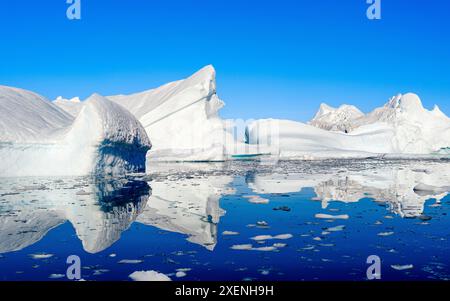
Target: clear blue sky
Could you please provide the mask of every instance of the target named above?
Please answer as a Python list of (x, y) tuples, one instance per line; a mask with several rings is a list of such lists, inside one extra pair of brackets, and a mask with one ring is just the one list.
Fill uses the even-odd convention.
[(155, 87), (166, 82), (183, 78), (208, 64), (213, 64), (218, 71), (218, 94), (227, 104), (221, 115), (228, 118), (259, 118), (270, 117), (294, 119), (304, 121), (310, 119), (321, 102), (337, 105), (344, 103), (355, 104), (365, 112), (383, 104), (391, 95), (409, 91), (418, 93), (427, 107), (437, 102), (445, 113), (450, 114), (450, 0), (382, 0), (382, 21), (369, 21), (366, 17), (367, 0), (92, 0), (82, 0), (82, 21), (69, 21), (66, 17), (66, 0), (0, 0), (0, 84), (30, 89), (52, 99), (58, 95), (86, 97), (94, 92), (106, 95), (136, 92)]

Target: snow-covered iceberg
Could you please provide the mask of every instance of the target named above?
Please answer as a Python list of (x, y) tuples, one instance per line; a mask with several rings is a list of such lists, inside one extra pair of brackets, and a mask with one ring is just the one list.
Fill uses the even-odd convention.
[(233, 136), (227, 131), (225, 122), (219, 117), (218, 112), (225, 105), (218, 97), (216, 92), (215, 69), (211, 66), (207, 66), (187, 79), (169, 83), (158, 88), (130, 95), (109, 96), (108, 98), (129, 110), (143, 125), (153, 144), (152, 150), (148, 154), (148, 161), (220, 161), (226, 159), (226, 146), (234, 141)]
[(338, 108), (334, 108), (325, 104), (321, 104), (319, 110), (313, 119), (308, 123), (319, 128), (331, 131), (340, 131), (348, 133), (353, 130), (354, 122), (355, 120), (364, 116), (364, 114), (359, 109), (354, 106), (350, 105), (343, 105)]
[(115, 174), (145, 170), (145, 155), (152, 145), (144, 129), (136, 118), (122, 107), (99, 95), (95, 94), (79, 104), (80, 108), (75, 117), (41, 96), (25, 90), (0, 86), (0, 176), (27, 176), (109, 174)]
[(343, 106), (337, 109), (322, 105), (316, 117), (308, 124), (286, 120), (258, 120), (248, 126), (246, 135), (248, 143), (258, 145), (263, 144), (271, 145), (271, 153), (282, 158), (304, 159), (323, 158), (352, 158), (382, 155), (400, 156), (437, 155), (444, 153), (450, 148), (450, 119), (436, 107), (431, 111), (425, 109), (417, 95), (410, 93), (394, 97), (384, 106), (366, 115), (362, 114), (359, 110), (352, 106)]

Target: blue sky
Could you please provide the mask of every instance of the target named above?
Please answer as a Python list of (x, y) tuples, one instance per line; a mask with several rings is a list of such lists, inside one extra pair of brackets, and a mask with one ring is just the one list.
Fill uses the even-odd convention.
[(58, 95), (86, 97), (94, 92), (105, 95), (136, 92), (155, 87), (166, 82), (186, 77), (207, 64), (213, 64), (217, 68), (219, 96), (228, 104), (220, 114), (227, 118), (285, 118), (304, 121), (311, 118), (321, 102), (337, 105), (344, 103), (355, 104), (364, 111), (369, 111), (387, 101), (395, 93), (418, 92), (427, 108), (437, 102), (445, 113), (450, 114), (450, 0), (382, 0), (382, 20), (372, 22), (366, 18), (367, 0), (132, 0), (82, 0), (82, 21), (69, 21), (66, 17), (66, 0), (0, 0), (0, 84), (30, 89), (52, 99)]

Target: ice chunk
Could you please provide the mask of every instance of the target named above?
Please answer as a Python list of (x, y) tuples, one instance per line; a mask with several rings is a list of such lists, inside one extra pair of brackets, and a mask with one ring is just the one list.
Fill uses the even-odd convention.
[(160, 281), (158, 282), (165, 281), (172, 281), (169, 277), (164, 274), (151, 270), (149, 271), (136, 271), (129, 275), (130, 278), (134, 281), (148, 281), (146, 282), (155, 281)]

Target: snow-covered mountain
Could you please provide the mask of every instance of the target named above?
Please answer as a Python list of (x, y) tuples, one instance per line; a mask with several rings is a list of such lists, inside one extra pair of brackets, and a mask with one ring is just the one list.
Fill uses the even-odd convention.
[(394, 155), (436, 155), (450, 147), (450, 119), (441, 112), (437, 106), (431, 111), (424, 108), (419, 97), (414, 94), (411, 93), (394, 97), (384, 106), (366, 115), (362, 113), (354, 107), (346, 106), (336, 109), (323, 105), (314, 119), (309, 124), (285, 120), (259, 120), (247, 127), (247, 139), (250, 144), (267, 144), (271, 146), (272, 154), (278, 155), (283, 158), (299, 158), (303, 159), (316, 158), (369, 157), (368, 156), (387, 154)]
[(122, 107), (99, 95), (95, 94), (80, 104), (81, 108), (79, 114), (75, 117), (69, 114), (50, 101), (34, 93), (19, 89), (1, 86), (0, 94), (0, 176), (84, 175), (91, 174), (116, 174), (128, 171), (143, 171), (145, 167), (145, 155), (151, 145), (145, 130), (134, 116)]

